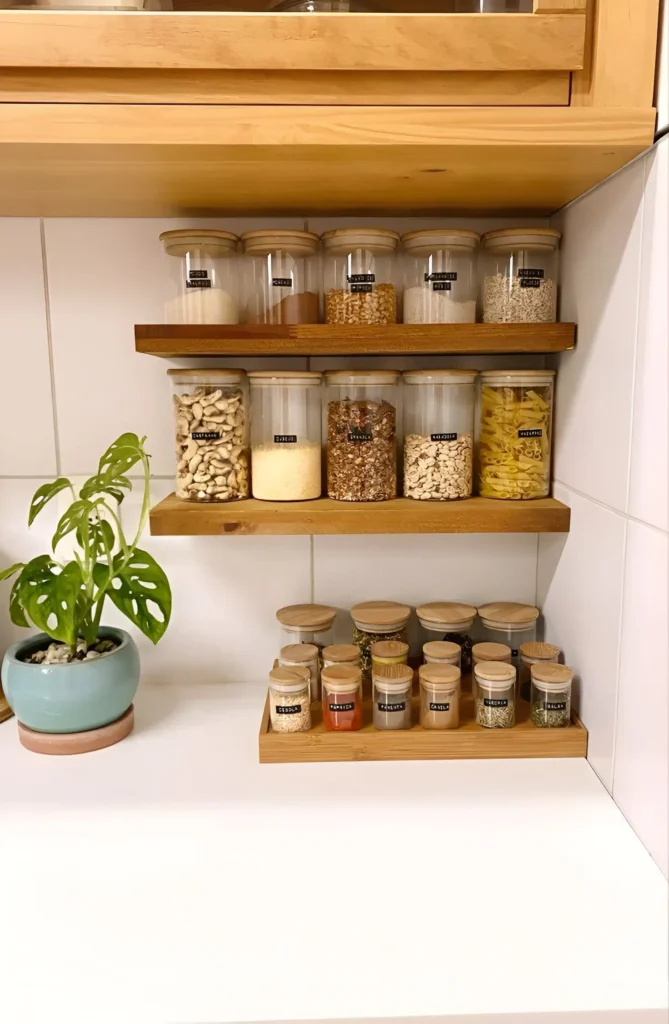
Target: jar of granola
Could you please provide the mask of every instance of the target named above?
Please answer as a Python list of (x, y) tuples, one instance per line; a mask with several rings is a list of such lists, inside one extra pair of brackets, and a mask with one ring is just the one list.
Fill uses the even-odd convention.
[(322, 237), (326, 322), (330, 324), (395, 324), (398, 320), (398, 279), (399, 275), (398, 252), (400, 235), (394, 231), (381, 228), (353, 228), (328, 231)]

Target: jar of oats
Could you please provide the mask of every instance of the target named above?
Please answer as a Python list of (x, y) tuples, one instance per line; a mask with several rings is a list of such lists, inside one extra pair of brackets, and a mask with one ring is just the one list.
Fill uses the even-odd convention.
[(459, 725), (459, 713), (461, 678), (460, 670), (454, 666), (448, 665), (426, 664), (419, 668), (420, 692), (420, 724), (425, 729), (457, 729)]
[(404, 253), (404, 292), (403, 297), (404, 323), (419, 324), (450, 323), (475, 323), (477, 304), (477, 275), (476, 252), (481, 237), (473, 231), (458, 229), (431, 229), (410, 232), (401, 237)]
[(301, 668), (291, 668), (277, 667), (269, 673), (269, 698), (271, 727), (274, 731), (287, 733), (306, 732), (311, 728), (311, 719), (310, 680), (308, 670)]
[(398, 322), (399, 233), (381, 228), (351, 228), (329, 231), (322, 235), (326, 323), (332, 324), (393, 324)]
[(492, 231), (483, 236), (483, 319), (485, 323), (555, 322), (557, 317), (558, 279), (558, 251), (561, 233), (553, 228), (513, 228)]
[(416, 370), (403, 373), (404, 393), (404, 497), (421, 500), (453, 500), (471, 498), (473, 479), (473, 451), (477, 371), (457, 370)]
[(400, 374), (396, 371), (332, 371), (325, 374), (327, 401), (327, 476), (328, 496), (334, 500), (366, 502), (389, 500), (397, 498), (397, 455), (399, 384)]

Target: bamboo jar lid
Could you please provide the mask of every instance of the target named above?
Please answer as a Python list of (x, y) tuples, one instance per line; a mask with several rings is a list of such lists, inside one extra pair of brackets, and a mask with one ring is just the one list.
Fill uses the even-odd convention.
[(256, 230), (244, 233), (241, 237), (244, 255), (265, 257), (275, 252), (280, 251), (294, 258), (302, 258), (312, 256), (320, 250), (320, 238), (316, 233), (287, 229), (269, 229), (267, 230)]
[(276, 667), (271, 670), (269, 674), (269, 678), (270, 686), (280, 689), (286, 689), (290, 692), (309, 688), (310, 682), (310, 676), (308, 668), (297, 667)]
[(394, 664), (396, 665), (384, 665), (376, 666), (373, 670), (373, 681), (377, 688), (385, 692), (402, 692), (412, 687), (414, 674), (410, 666), (406, 665)]
[(552, 644), (541, 642), (529, 642), (521, 645), (519, 649), (521, 658), (527, 662), (539, 661), (548, 662), (557, 661), (560, 654), (560, 648)]
[(389, 229), (375, 227), (371, 228), (356, 227), (331, 230), (324, 233), (321, 237), (324, 251), (329, 254), (336, 255), (345, 255), (355, 249), (366, 249), (375, 254), (384, 255), (392, 254), (398, 250), (401, 234)]
[(299, 632), (322, 632), (328, 630), (333, 625), (337, 612), (333, 607), (314, 604), (302, 604), (300, 605), (287, 606), (277, 611), (276, 617), (280, 624), (290, 631)]
[(342, 664), (353, 663), (359, 661), (361, 655), (360, 648), (355, 645), (332, 645), (324, 648), (322, 653), (323, 660), (335, 664)]
[(458, 644), (447, 641), (431, 641), (424, 644), (423, 649), (424, 656), (431, 659), (435, 659), (439, 661), (455, 661), (461, 657), (462, 649)]
[(436, 689), (451, 690), (456, 689), (459, 685), (461, 677), (461, 672), (457, 667), (452, 665), (427, 664), (420, 667), (419, 672), (419, 677), (421, 685)]
[(533, 681), (540, 685), (542, 689), (546, 689), (551, 688), (562, 689), (573, 681), (573, 670), (568, 666), (552, 663), (541, 663), (532, 665), (531, 670), (531, 676)]
[(317, 659), (319, 654), (319, 649), (315, 645), (309, 644), (291, 644), (282, 648), (280, 652), (280, 658), (284, 661), (296, 664), (309, 663)]
[(496, 687), (505, 688), (515, 681), (516, 675), (516, 671), (514, 667), (505, 663), (497, 662), (483, 662), (477, 664), (474, 669), (477, 680), (485, 681), (489, 686)]
[(329, 692), (340, 693), (352, 693), (358, 690), (362, 681), (362, 672), (360, 668), (350, 665), (334, 665), (323, 669), (321, 675), (321, 680), (322, 684)]
[(418, 230), (406, 233), (401, 237), (404, 251), (414, 256), (430, 255), (436, 249), (442, 248), (474, 251), (480, 243), (480, 235), (472, 230), (462, 229), (438, 229)]
[(351, 609), (351, 615), (355, 623), (362, 629), (371, 629), (377, 626), (385, 630), (390, 631), (404, 627), (408, 621), (411, 611), (410, 607), (391, 601), (372, 601), (358, 604)]
[(539, 609), (533, 606), (512, 602), (498, 602), (485, 605), (478, 608), (478, 613), (484, 625), (494, 628), (507, 628), (513, 630), (519, 630), (529, 627), (535, 623), (539, 615)]
[(400, 641), (380, 641), (371, 645), (371, 655), (373, 660), (392, 660), (407, 659), (409, 652), (409, 645)]
[(472, 657), (475, 662), (497, 662), (511, 659), (512, 653), (511, 648), (506, 645), (497, 643), (477, 643), (472, 649)]
[(557, 229), (546, 227), (522, 227), (498, 229), (485, 233), (482, 240), (484, 248), (493, 253), (507, 253), (515, 249), (522, 248), (549, 251), (557, 251), (562, 235)]
[(460, 627), (470, 625), (476, 617), (477, 609), (473, 606), (458, 602), (433, 602), (417, 607), (417, 616), (423, 624)]
[(190, 252), (197, 248), (199, 255), (213, 259), (237, 255), (239, 244), (239, 237), (235, 234), (224, 230), (204, 229), (192, 228), (194, 229), (180, 229), (164, 232), (159, 235), (159, 239), (163, 244), (165, 253), (169, 255), (183, 258)]

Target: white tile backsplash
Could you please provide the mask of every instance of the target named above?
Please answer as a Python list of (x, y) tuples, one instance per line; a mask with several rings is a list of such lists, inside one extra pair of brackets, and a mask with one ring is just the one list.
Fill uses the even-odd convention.
[(628, 525), (625, 571), (622, 640), (613, 793), (617, 802), (665, 874), (669, 877), (669, 537), (659, 530), (631, 521)]

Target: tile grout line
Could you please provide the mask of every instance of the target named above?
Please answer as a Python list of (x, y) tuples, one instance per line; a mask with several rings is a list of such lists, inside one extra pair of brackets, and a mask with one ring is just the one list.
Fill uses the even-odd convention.
[(596, 498), (561, 480), (555, 479), (553, 482), (578, 496), (583, 499), (592, 503), (609, 512), (626, 520), (648, 528), (649, 529), (664, 536), (669, 535), (669, 529), (666, 530), (652, 523), (637, 518), (619, 510)]
[(55, 377), (50, 303), (45, 232), (44, 225), (44, 218), (40, 218), (40, 238), (46, 322), (48, 355), (49, 361), (50, 378), (52, 405), (52, 413), (56, 466), (56, 475), (61, 476), (61, 460)]

